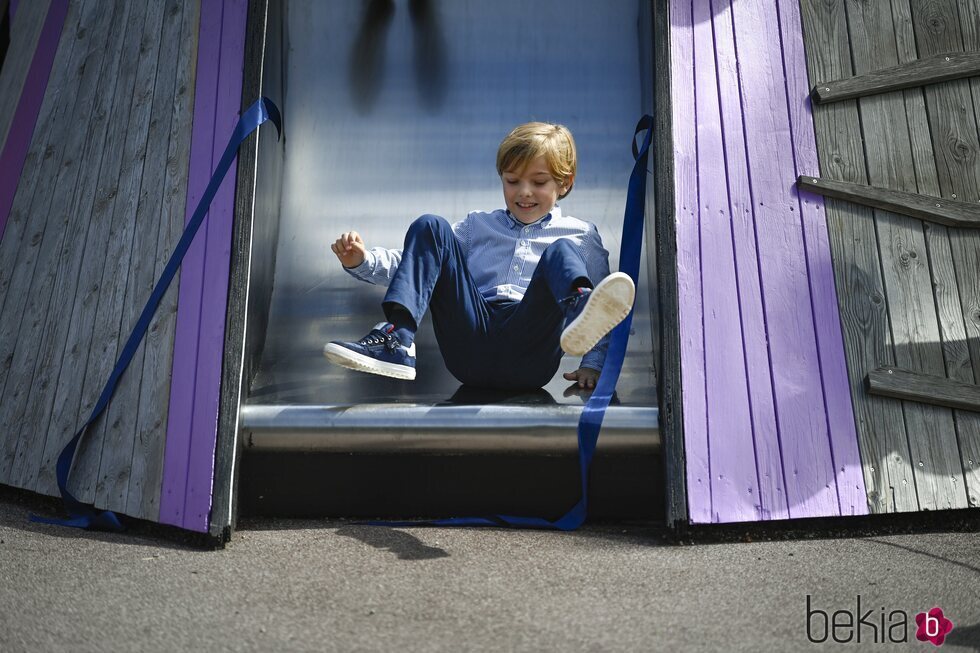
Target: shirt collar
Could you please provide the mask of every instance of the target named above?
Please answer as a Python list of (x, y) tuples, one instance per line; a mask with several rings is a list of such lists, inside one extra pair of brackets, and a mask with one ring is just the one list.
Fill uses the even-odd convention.
[(509, 226), (514, 229), (520, 229), (526, 227), (535, 226), (544, 227), (554, 218), (561, 219), (561, 210), (558, 204), (555, 204), (551, 212), (532, 223), (526, 224), (518, 220), (511, 214), (509, 210), (504, 209), (504, 213), (509, 221)]

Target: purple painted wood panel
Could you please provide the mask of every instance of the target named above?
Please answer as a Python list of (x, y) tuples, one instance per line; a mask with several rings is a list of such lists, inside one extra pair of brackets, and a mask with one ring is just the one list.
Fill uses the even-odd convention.
[(737, 54), (742, 75), (742, 92), (750, 182), (753, 194), (765, 310), (772, 361), (773, 379), (790, 517), (803, 517), (840, 514), (828, 436), (827, 418), (814, 325), (814, 314), (799, 207), (794, 188), (796, 168), (781, 54), (778, 15), (773, 0), (753, 0), (733, 4)]
[(712, 521), (751, 521), (760, 519), (758, 483), (753, 444), (736, 277), (723, 136), (711, 9), (708, 2), (694, 4), (692, 9), (694, 44), (697, 162), (697, 178), (706, 182), (699, 184), (698, 203), (702, 273), (703, 325), (708, 439), (711, 453)]
[(699, 523), (866, 513), (866, 503), (848, 387), (837, 303), (822, 202), (795, 192), (796, 173), (817, 169), (798, 6), (778, 0), (672, 0), (672, 77), (678, 267), (683, 395), (690, 520)]
[(745, 363), (748, 385), (756, 470), (758, 475), (760, 512), (763, 519), (784, 519), (789, 517), (787, 505), (771, 378), (771, 367), (766, 332), (751, 193), (748, 181), (748, 165), (743, 127), (745, 118), (742, 111), (730, 0), (714, 0), (712, 4), (714, 18), (714, 44), (721, 100), (721, 119), (723, 128), (729, 198), (732, 221)]
[[(868, 515), (868, 502), (861, 463), (853, 408), (850, 392), (839, 312), (823, 197), (810, 193), (800, 193), (794, 188), (800, 207), (815, 315), (815, 324), (828, 417), (831, 451), (833, 457), (841, 515)], [(811, 108), (799, 2), (778, 3), (789, 108), (797, 166), (794, 176), (819, 173), (815, 136)]]
[[(204, 533), (208, 530), (210, 510), (229, 267), (235, 179), (234, 164), (213, 201), (207, 219), (186, 256), (181, 271), (172, 382), (159, 521)], [(190, 218), (203, 193), (240, 112), (247, 0), (205, 0), (202, 4), (192, 140), (190, 157), (186, 220)]]
[(710, 522), (712, 518), (710, 452), (707, 431), (707, 423), (702, 312), (700, 241), (698, 219), (697, 149), (694, 65), (695, 52), (691, 0), (671, 0), (672, 34), (671, 38), (672, 60), (671, 77), (675, 180), (675, 213), (677, 237), (677, 266), (682, 373), (682, 394), (684, 421), (687, 482), (690, 521), (697, 523)]
[(16, 12), (19, 0), (10, 0), (9, 9), (9, 17), (12, 26), (14, 16)]
[[(0, 241), (2, 239), (31, 141), (39, 112), (45, 93), (51, 69), (58, 46), (68, 8), (68, 0), (52, 0), (31, 63), (0, 159), (0, 209)], [(15, 8), (11, 4), (11, 15)]]

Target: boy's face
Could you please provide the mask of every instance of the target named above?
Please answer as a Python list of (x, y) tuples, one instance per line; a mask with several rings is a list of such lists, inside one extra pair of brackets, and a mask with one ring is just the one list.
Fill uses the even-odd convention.
[(504, 196), (507, 208), (516, 219), (525, 224), (531, 224), (551, 212), (560, 195), (565, 192), (567, 185), (562, 185), (553, 178), (544, 156), (539, 156), (528, 163), (524, 170), (516, 171), (504, 171), (501, 175)]

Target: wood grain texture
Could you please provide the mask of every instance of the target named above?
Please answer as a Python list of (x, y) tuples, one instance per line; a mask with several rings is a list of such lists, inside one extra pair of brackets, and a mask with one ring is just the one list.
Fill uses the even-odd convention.
[(37, 0), (28, 4), (23, 12), (19, 12), (11, 24), (10, 42), (0, 70), (0, 153), (4, 150), (8, 132), (21, 96), (48, 11), (51, 0)]
[[(825, 204), (848, 368), (849, 384), (855, 415), (869, 509), (873, 512), (918, 510), (903, 415), (893, 410), (879, 398), (868, 396), (863, 387), (864, 370), (894, 362), (894, 353), (884, 298), (885, 292), (873, 214), (867, 208), (830, 199)], [(821, 172), (824, 177), (867, 185), (867, 175), (857, 103), (852, 100), (814, 107), (813, 111)], [(805, 0), (801, 3), (809, 79), (841, 78), (853, 75), (845, 3), (841, 0)]]
[[(88, 204), (82, 203), (79, 208), (88, 218), (88, 232), (74, 301), (70, 309), (69, 328), (49, 422), (47, 439), (35, 487), (38, 492), (49, 494), (56, 493), (55, 464), (60, 451), (89, 416), (108, 376), (108, 370), (99, 376), (95, 370), (97, 357), (108, 355), (104, 326), (95, 327), (104, 284), (103, 278), (110, 247), (120, 245), (116, 235), (120, 225), (113, 225), (114, 208), (119, 189), (119, 178), (132, 98), (141, 32), (145, 17), (145, 6), (135, 3), (129, 10), (122, 29), (113, 31), (113, 47), (120, 50), (116, 65), (105, 71), (102, 81), (104, 96), (109, 101), (105, 107), (105, 115), (97, 114), (95, 119), (106, 122), (106, 133), (99, 157), (89, 163), (97, 173), (95, 188)], [(91, 431), (80, 443), (73, 472), (75, 479), (97, 474), (98, 457), (93, 452), (102, 450), (90, 446)]]
[[(980, 75), (980, 52), (951, 52), (909, 62), (898, 66), (866, 72), (854, 77), (816, 83), (811, 94), (817, 102), (824, 103), (888, 92), (907, 88)], [(885, 3), (879, 3), (882, 7), (889, 8)]]
[[(833, 197), (947, 226), (974, 229), (980, 228), (980, 204), (975, 204), (886, 188), (838, 181), (815, 177), (801, 176), (797, 179), (799, 188), (829, 197)], [(894, 103), (896, 99), (902, 104), (901, 108), (904, 112), (904, 104), (901, 98), (891, 98), (889, 115), (897, 115), (897, 109)], [(890, 141), (883, 138), (875, 142), (881, 145)], [(914, 167), (910, 165), (906, 170), (911, 175), (914, 171)], [(908, 136), (907, 128), (896, 134)]]
[(770, 363), (758, 263), (759, 252), (756, 243), (744, 132), (741, 128), (744, 118), (739, 91), (738, 65), (731, 3), (726, 0), (715, 5), (714, 42), (717, 63), (719, 88), (728, 90), (720, 95), (721, 123), (724, 127), (724, 161), (727, 172), (727, 185), (736, 270), (737, 295), (739, 301), (741, 338), (744, 349), (745, 370), (751, 415), (751, 426), (759, 491), (759, 510), (763, 519), (784, 519), (789, 517), (770, 372)]
[(679, 301), (678, 319), (683, 375), (683, 406), (689, 519), (693, 523), (708, 523), (712, 521), (711, 498), (711, 479), (707, 432), (702, 315), (701, 261), (698, 232), (697, 159), (695, 127), (691, 117), (695, 115), (694, 80), (694, 39), (691, 3), (684, 0), (672, 0), (671, 9), (671, 75), (674, 148), (674, 187), (677, 242), (677, 290)]
[(896, 367), (882, 367), (868, 373), (867, 382), (869, 391), (877, 395), (909, 400), (980, 413), (980, 386), (973, 384), (966, 384), (951, 380), (945, 377), (926, 374)]
[[(148, 330), (142, 374), (143, 382), (140, 396), (136, 436), (126, 513), (144, 515), (149, 519), (158, 520), (169, 399), (178, 290), (178, 275), (164, 296)], [(183, 0), (181, 4), (180, 45), (176, 55), (176, 75), (173, 101), (170, 107), (168, 147), (165, 177), (162, 181), (162, 204), (155, 256), (154, 278), (159, 278), (182, 233), (187, 180), (193, 105), (193, 86), (197, 45), (197, 30), (200, 8), (197, 0)]]
[(86, 53), (87, 41), (76, 36), (80, 18), (74, 4), (69, 6), (62, 37), (53, 65), (49, 86), (50, 92), (45, 95), (32, 142), (0, 247), (0, 293), (3, 299), (0, 311), (0, 482), (9, 483), (20, 433), (13, 429), (26, 408), (25, 381), (27, 362), (23, 356), (17, 357), (17, 347), (21, 337), (28, 338), (40, 325), (22, 319), (30, 311), (30, 289), (39, 260), (51, 257), (53, 247), (46, 251), (41, 247), (47, 228), (47, 202), (51, 181), (58, 175), (70, 122), (68, 118), (82, 75), (78, 68)]
[(79, 271), (86, 249), (89, 215), (82, 207), (89, 206), (97, 183), (98, 165), (107, 129), (105, 78), (110, 77), (121, 50), (111, 42), (111, 27), (122, 17), (125, 7), (109, 6), (110, 11), (93, 16), (93, 21), (85, 27), (92, 40), (88, 56), (82, 64), (85, 72), (75, 100), (75, 115), (91, 116), (68, 135), (65, 161), (53, 186), (49, 220), (64, 226), (61, 240), (51, 244), (57, 254), (47, 274), (51, 287), (38, 286), (31, 291), (37, 295), (49, 297), (41, 327), (19, 346), (33, 361), (32, 379), (26, 409), (19, 427), (20, 438), (13, 482), (20, 487), (34, 488), (48, 435), (49, 418), (65, 353), (70, 311), (78, 290)]

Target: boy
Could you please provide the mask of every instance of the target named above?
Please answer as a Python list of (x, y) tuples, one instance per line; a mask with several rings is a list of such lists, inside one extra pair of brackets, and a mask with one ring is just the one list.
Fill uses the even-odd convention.
[(605, 358), (609, 331), (625, 318), (633, 304), (635, 288), (628, 274), (609, 274), (608, 255), (593, 224), (562, 214), (557, 202), (571, 191), (577, 168), (575, 145), (570, 131), (562, 125), (534, 122), (515, 127), (501, 143), (497, 155), (497, 172), (501, 179), (506, 209), (472, 213), (452, 226), (439, 216), (424, 215), (413, 222), (407, 233), (403, 250), (368, 249), (356, 231), (345, 232), (330, 247), (349, 274), (362, 281), (389, 286), (382, 305), (386, 319), (358, 342), (330, 341), (323, 353), (331, 361), (351, 369), (409, 380), (415, 378), (415, 332), (427, 308), (432, 312), (434, 332), (448, 370), (465, 385), (501, 388), (538, 388), (548, 383), (557, 370), (563, 352), (584, 356), (580, 368), (563, 376), (583, 388), (594, 388)]

